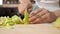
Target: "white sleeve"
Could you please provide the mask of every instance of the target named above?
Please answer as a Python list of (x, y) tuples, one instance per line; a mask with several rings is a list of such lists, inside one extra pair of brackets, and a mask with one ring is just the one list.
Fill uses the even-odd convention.
[(39, 9), (38, 5), (34, 4), (33, 7), (32, 12), (31, 13), (35, 12), (38, 8)]

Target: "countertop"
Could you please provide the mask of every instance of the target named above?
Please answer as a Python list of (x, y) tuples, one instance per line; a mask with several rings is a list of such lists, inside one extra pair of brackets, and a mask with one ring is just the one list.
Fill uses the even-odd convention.
[(3, 27), (0, 27), (0, 34), (60, 34), (60, 30), (52, 26), (54, 25), (50, 24), (34, 24), (26, 25), (21, 24), (13, 26), (13, 28), (11, 29), (7, 29)]

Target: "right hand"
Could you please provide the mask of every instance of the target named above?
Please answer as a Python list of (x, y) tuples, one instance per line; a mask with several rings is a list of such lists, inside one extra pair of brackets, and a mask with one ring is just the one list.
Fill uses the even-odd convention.
[(32, 10), (32, 4), (27, 2), (26, 0), (25, 1), (25, 3), (23, 0), (20, 2), (24, 2), (20, 4), (19, 3), (18, 9), (20, 14), (24, 14), (24, 10), (27, 8), (29, 12)]

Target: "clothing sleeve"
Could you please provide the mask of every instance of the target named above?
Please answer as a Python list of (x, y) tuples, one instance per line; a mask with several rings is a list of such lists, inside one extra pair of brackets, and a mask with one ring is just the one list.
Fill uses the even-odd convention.
[(33, 8), (31, 13), (35, 12), (38, 8), (39, 10), (39, 8), (36, 4), (32, 6), (34, 7)]

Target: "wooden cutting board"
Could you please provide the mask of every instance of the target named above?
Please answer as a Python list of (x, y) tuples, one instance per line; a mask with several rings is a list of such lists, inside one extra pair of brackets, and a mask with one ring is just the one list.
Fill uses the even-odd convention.
[(60, 34), (60, 30), (55, 28), (55, 26), (54, 28), (52, 24), (37, 24), (25, 25), (19, 24), (21, 25), (17, 25), (13, 26), (13, 28), (12, 29), (8, 29), (1, 27), (0, 28), (0, 34)]

